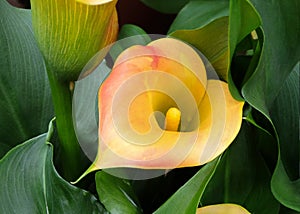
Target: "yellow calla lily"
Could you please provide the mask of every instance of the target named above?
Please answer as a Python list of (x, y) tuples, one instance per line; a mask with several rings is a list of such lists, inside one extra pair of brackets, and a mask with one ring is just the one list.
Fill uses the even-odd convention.
[(33, 28), (37, 42), (46, 62), (48, 69), (62, 80), (73, 81), (77, 79), (82, 69), (91, 58), (100, 50), (116, 40), (118, 31), (118, 20), (115, 6), (118, 0), (46, 0), (42, 1), (38, 0), (31, 0)]
[(196, 214), (251, 214), (246, 209), (238, 205), (234, 204), (218, 204), (216, 205), (212, 205), (199, 208), (197, 210)]
[(98, 95), (99, 121), (99, 142), (97, 158), (88, 171), (99, 169), (119, 167), (130, 167), (148, 169), (166, 169), (202, 165), (212, 160), (223, 152), (235, 138), (241, 126), (243, 102), (235, 100), (230, 94), (227, 83), (217, 80), (207, 80), (206, 70), (200, 57), (190, 46), (178, 40), (170, 38), (154, 40), (146, 46), (133, 46), (125, 50), (117, 59), (111, 73), (100, 87)]

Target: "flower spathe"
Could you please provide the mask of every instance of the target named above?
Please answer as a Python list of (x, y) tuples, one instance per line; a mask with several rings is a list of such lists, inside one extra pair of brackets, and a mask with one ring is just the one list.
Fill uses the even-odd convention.
[[(202, 165), (212, 160), (224, 151), (235, 138), (241, 126), (243, 102), (237, 101), (230, 94), (227, 83), (217, 80), (208, 80), (205, 67), (197, 52), (187, 44), (178, 40), (170, 38), (164, 38), (153, 41), (146, 46), (133, 46), (125, 50), (117, 59), (111, 73), (100, 87), (98, 95), (99, 123), (99, 137), (98, 154), (91, 170), (103, 168), (124, 167), (130, 167), (148, 169), (166, 169)], [(179, 128), (166, 129), (165, 121), (180, 121)], [(173, 108), (179, 109), (169, 117), (167, 111)], [(174, 119), (169, 119), (175, 115)]]
[(197, 209), (197, 210), (196, 214), (250, 214), (246, 209), (238, 205), (234, 204), (219, 204), (215, 205), (211, 205), (202, 207)]
[(36, 39), (44, 58), (49, 71), (50, 70), (63, 81), (75, 81), (85, 65), (96, 53), (116, 40), (118, 31), (118, 20), (115, 6), (118, 0), (46, 0), (42, 1), (36, 0), (31, 0), (33, 27)]

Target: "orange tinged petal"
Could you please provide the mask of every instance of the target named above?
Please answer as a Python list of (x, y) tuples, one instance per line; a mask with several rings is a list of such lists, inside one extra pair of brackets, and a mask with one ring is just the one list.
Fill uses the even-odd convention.
[[(205, 88), (207, 80), (206, 71), (203, 63), (197, 52), (192, 48), (188, 45), (178, 40), (170, 38), (165, 38), (156, 40), (150, 43), (146, 46), (141, 46), (137, 45), (129, 48), (122, 53), (120, 55), (117, 59), (114, 66), (115, 67), (124, 62), (134, 59), (142, 57), (149, 58), (148, 67), (141, 62), (136, 62), (135, 65), (145, 70), (149, 70), (150, 69), (155, 70), (164, 71), (179, 78), (181, 80), (189, 80), (184, 82), (186, 85), (193, 94), (196, 100), (201, 99), (205, 92)], [(195, 83), (199, 86), (202, 84), (202, 90), (198, 87), (194, 87)], [(177, 71), (181, 69), (181, 73)]]
[(208, 80), (206, 94), (199, 107), (200, 120), (199, 124), (199, 136), (190, 154), (181, 166), (192, 166), (204, 164), (212, 160), (222, 153), (231, 143), (233, 141), (240, 129), (242, 120), (242, 113), (244, 102), (236, 101), (231, 95), (227, 83), (217, 80)]
[[(93, 170), (97, 168), (130, 167), (149, 169), (168, 169), (205, 164), (219, 155), (226, 149), (236, 136), (241, 126), (243, 102), (233, 100), (226, 83), (216, 80), (207, 80), (204, 66), (201, 59), (194, 50), (184, 43), (174, 39), (168, 38), (154, 41), (147, 46), (133, 46), (124, 51), (117, 59), (111, 73), (101, 86), (98, 93), (99, 123), (99, 139), (98, 154), (93, 166)], [(174, 108), (179, 109), (180, 114), (170, 120), (169, 116), (165, 117), (168, 111)], [(180, 127), (178, 132), (174, 128), (165, 131), (165, 120), (170, 121), (172, 127), (178, 127), (178, 120), (180, 120)]]

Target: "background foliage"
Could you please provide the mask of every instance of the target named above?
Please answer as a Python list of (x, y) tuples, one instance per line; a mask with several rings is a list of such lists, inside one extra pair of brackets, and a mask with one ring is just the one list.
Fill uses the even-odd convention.
[[(221, 78), (228, 81), (232, 93), (235, 97), (246, 101), (243, 124), (239, 134), (231, 146), (218, 158), (205, 166), (173, 170), (165, 176), (142, 181), (123, 180), (112, 176), (101, 171), (91, 175), (78, 186), (71, 185), (58, 174), (53, 164), (53, 160), (59, 159), (58, 145), (55, 140), (55, 124), (50, 120), (54, 117), (50, 91), (43, 59), (38, 49), (32, 32), (31, 21), (31, 11), (12, 7), (4, 0), (0, 0), (0, 135), (0, 187), (0, 213), (136, 213), (165, 213), (173, 209), (175, 213), (193, 213), (198, 206), (221, 203), (233, 203), (240, 204), (253, 213), (293, 213), (300, 212), (300, 181), (299, 164), (300, 160), (299, 133), (299, 110), (300, 4), (298, 0), (281, 1), (277, 0), (220, 0), (167, 1), (149, 0), (141, 0), (146, 5), (162, 13), (168, 13), (165, 18), (172, 21), (167, 30), (169, 36), (176, 37), (192, 44), (204, 53), (218, 72)], [(134, 35), (153, 33), (134, 25), (123, 25), (119, 34), (119, 39)], [(126, 11), (125, 7), (119, 12), (122, 20), (122, 12)], [(256, 30), (257, 38), (250, 33)]]

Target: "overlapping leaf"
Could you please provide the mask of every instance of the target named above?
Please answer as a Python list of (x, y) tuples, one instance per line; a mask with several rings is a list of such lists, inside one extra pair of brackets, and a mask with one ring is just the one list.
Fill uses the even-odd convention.
[(155, 214), (172, 213), (178, 213), (185, 214), (196, 213), (196, 209), (208, 183), (212, 177), (219, 163), (220, 159), (221, 158), (217, 158), (211, 162), (207, 164), (202, 168), (188, 181), (177, 191), (158, 209), (154, 212)]
[(49, 122), (53, 115), (50, 90), (43, 59), (36, 45), (31, 27), (31, 16), (30, 11), (15, 8), (9, 5), (5, 0), (0, 0), (0, 7), (0, 74), (0, 145), (1, 155), (14, 146), (23, 141), (46, 131)]
[[(246, 36), (261, 25), (261, 20), (259, 15), (251, 3), (247, 0), (231, 0), (230, 3), (229, 29), (229, 66), (233, 58), (234, 53), (237, 46)], [(229, 68), (228, 66), (228, 71), (227, 75), (229, 84), (230, 91), (236, 99), (242, 99), (239, 91), (236, 86), (236, 83), (233, 81), (231, 72), (229, 72)], [(242, 76), (247, 76), (247, 69), (239, 71), (243, 73)]]
[[(294, 67), (299, 61), (300, 57), (300, 22), (299, 18), (300, 5), (299, 1), (295, 0), (286, 2), (278, 1), (264, 1), (252, 0), (255, 7), (262, 17), (262, 26), (265, 38), (260, 61), (256, 70), (252, 76), (242, 89), (242, 93), (247, 102), (262, 113), (272, 122), (277, 133), (281, 152), (279, 156), (276, 170), (273, 176), (272, 189), (277, 199), (285, 205), (295, 210), (299, 210), (299, 203), (293, 202), (299, 195), (296, 179), (300, 176), (296, 172), (299, 166), (299, 148), (299, 140), (297, 136), (299, 136), (299, 111), (295, 110), (299, 99), (299, 93), (294, 92), (299, 90), (299, 74), (293, 74), (286, 84), (285, 81), (293, 70), (299, 70), (299, 66)], [(287, 192), (280, 188), (286, 186)], [(283, 83), (288, 85), (283, 87)], [(294, 150), (290, 153), (286, 151)]]
[(262, 26), (265, 38), (265, 41), (263, 46), (262, 55), (258, 66), (254, 74), (245, 85), (242, 90), (243, 96), (245, 97), (246, 101), (266, 115), (269, 116), (269, 109), (277, 95), (285, 80), (291, 72), (293, 68), (300, 59), (300, 32), (299, 28), (300, 24), (299, 14), (300, 8), (300, 2), (296, 0), (292, 0), (287, 2), (283, 2), (279, 0), (273, 1), (269, 1), (251, 0), (262, 18)]
[(157, 0), (141, 0), (144, 4), (160, 12), (165, 13), (175, 13), (179, 12), (182, 7), (187, 3), (190, 1), (188, 0), (175, 0), (177, 1), (171, 0), (163, 0), (165, 1)]
[(136, 196), (129, 182), (120, 178), (115, 177), (105, 172), (101, 171), (96, 173), (96, 182), (98, 195), (100, 200), (105, 207), (111, 214), (126, 213), (143, 213), (140, 207)]
[(52, 159), (53, 151), (52, 147), (48, 141), (46, 133), (28, 141), (16, 147), (7, 153), (0, 162), (0, 213), (4, 213), (8, 214), (13, 213), (92, 213), (107, 213), (93, 195), (70, 184), (61, 178), (54, 169)]
[(299, 212), (300, 212), (300, 173), (299, 168), (300, 158), (299, 147), (300, 149), (299, 134), (299, 115), (300, 111), (299, 104), (299, 70), (300, 62), (294, 68), (292, 72), (286, 80), (270, 110), (270, 114), (278, 133), (280, 145), (280, 152), (278, 162), (272, 180), (272, 190), (277, 199), (286, 206)]
[[(270, 136), (260, 137), (260, 135), (268, 135), (256, 128), (249, 126), (245, 121), (237, 138), (225, 153), (218, 167), (214, 176), (208, 186), (201, 201), (204, 205), (224, 203), (233, 203), (240, 204), (252, 213), (277, 213), (279, 209), (279, 204), (274, 197), (271, 192), (270, 184), (271, 174), (266, 165), (265, 161), (262, 157), (258, 148), (260, 143), (266, 143), (266, 141), (274, 142), (275, 140)], [(252, 139), (248, 137), (252, 135)]]

